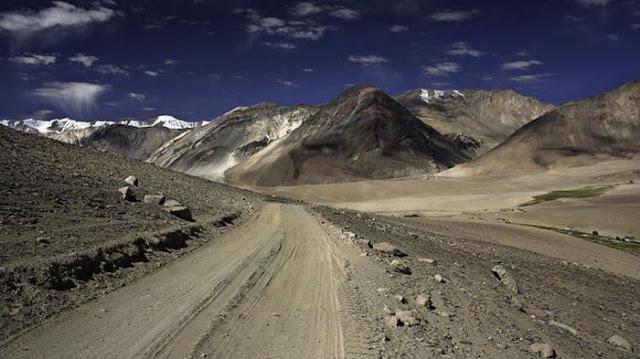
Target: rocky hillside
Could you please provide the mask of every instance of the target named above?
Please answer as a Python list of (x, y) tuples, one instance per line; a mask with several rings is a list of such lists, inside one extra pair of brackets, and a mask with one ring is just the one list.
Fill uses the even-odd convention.
[(408, 109), (417, 117), (456, 143), (459, 148), (472, 157), (484, 153), (497, 145), (522, 126), (536, 118), (551, 110), (553, 106), (541, 102), (533, 98), (527, 97), (511, 90), (504, 90), (488, 91), (482, 90), (446, 91), (419, 89), (397, 96), (396, 100)]
[(381, 91), (371, 86), (356, 86), (346, 91), (329, 104), (319, 107), (318, 111), (284, 139), (256, 153), (248, 159), (227, 172), (228, 178), (233, 182), (245, 183), (262, 186), (305, 184), (336, 182), (364, 179), (381, 179), (436, 172), (465, 161), (468, 157), (435, 130), (416, 118), (403, 106)]
[(576, 166), (608, 158), (631, 158), (637, 155), (640, 151), (640, 80), (623, 85), (618, 89), (587, 99), (565, 104), (522, 127), (499, 146), (486, 154), (467, 164), (458, 167), (447, 172), (452, 175), (460, 175), (470, 173), (490, 173), (514, 169), (527, 170)]
[(158, 150), (150, 157), (149, 161), (161, 166), (198, 176), (220, 181), (224, 179), (224, 175), (226, 170), (243, 161), (255, 153), (287, 135), (299, 126), (315, 112), (313, 108), (306, 106), (285, 107), (272, 104), (260, 104), (247, 108), (238, 108), (228, 112), (215, 120), (209, 125), (194, 129), (172, 140)]

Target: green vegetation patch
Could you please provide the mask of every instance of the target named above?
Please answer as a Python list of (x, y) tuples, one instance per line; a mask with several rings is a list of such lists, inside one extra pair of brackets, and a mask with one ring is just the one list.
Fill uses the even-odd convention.
[(562, 198), (583, 198), (598, 197), (616, 186), (610, 185), (607, 186), (589, 186), (578, 189), (568, 190), (561, 190), (553, 191), (540, 195), (534, 196), (532, 200), (526, 203), (522, 204), (522, 206), (529, 206)]

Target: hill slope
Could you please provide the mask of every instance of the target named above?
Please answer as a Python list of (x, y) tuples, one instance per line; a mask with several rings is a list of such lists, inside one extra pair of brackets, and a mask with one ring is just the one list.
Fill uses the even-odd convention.
[(287, 137), (255, 154), (246, 161), (236, 166), (227, 172), (230, 181), (263, 186), (337, 182), (364, 179), (381, 179), (436, 172), (464, 161), (468, 158), (437, 131), (423, 123), (393, 99), (376, 88), (368, 86), (357, 86), (346, 91), (330, 103), (319, 108), (317, 112)]
[(523, 126), (498, 147), (469, 163), (448, 171), (447, 174), (458, 175), (469, 173), (489, 173), (513, 169), (523, 170), (567, 167), (590, 163), (605, 158), (630, 158), (640, 153), (640, 80), (623, 85), (618, 89), (587, 99), (566, 104)]
[(523, 125), (553, 109), (552, 105), (545, 104), (533, 98), (524, 96), (511, 90), (486, 91), (482, 90), (445, 91), (420, 89), (408, 92), (396, 97), (397, 101), (408, 109), (418, 118), (452, 140), (465, 152), (473, 157), (483, 153), (496, 146)]

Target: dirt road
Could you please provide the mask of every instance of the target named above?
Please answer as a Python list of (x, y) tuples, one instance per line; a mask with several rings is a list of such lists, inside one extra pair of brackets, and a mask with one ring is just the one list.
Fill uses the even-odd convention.
[(0, 358), (123, 358), (200, 356), (203, 352), (213, 357), (261, 357), (343, 357), (343, 341), (339, 315), (337, 288), (342, 278), (341, 266), (332, 241), (315, 220), (301, 207), (270, 203), (255, 219), (219, 239), (213, 240), (201, 250), (170, 265), (139, 281), (48, 322), (2, 347)]

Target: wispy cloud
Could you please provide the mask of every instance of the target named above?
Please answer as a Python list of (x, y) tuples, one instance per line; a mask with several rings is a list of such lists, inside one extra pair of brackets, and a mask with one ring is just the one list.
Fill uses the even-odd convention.
[(295, 87), (298, 85), (294, 82), (285, 80), (277, 79), (276, 82), (286, 87)]
[(454, 56), (465, 56), (480, 57), (484, 55), (484, 53), (478, 50), (472, 48), (470, 44), (466, 42), (457, 42), (450, 45), (447, 50), (447, 54)]
[(636, 30), (640, 29), (640, 24), (631, 24), (631, 26), (632, 30)]
[(554, 76), (554, 74), (548, 73), (544, 73), (540, 74), (533, 74), (523, 75), (512, 77), (508, 80), (518, 83), (523, 84), (533, 84), (538, 83), (542, 81), (546, 78)]
[(447, 9), (431, 14), (429, 17), (430, 20), (438, 22), (454, 22), (463, 21), (471, 18), (479, 14), (479, 10), (454, 10)]
[(378, 55), (371, 54), (369, 55), (353, 55), (349, 56), (348, 60), (351, 62), (360, 64), (365, 65), (369, 65), (385, 63), (389, 62), (390, 61), (386, 58)]
[(394, 33), (398, 33), (408, 31), (408, 27), (407, 26), (399, 25), (394, 25), (390, 27), (389, 26), (389, 31)]
[(176, 65), (181, 62), (180, 61), (175, 59), (169, 58), (164, 61), (164, 63), (165, 65), (170, 66)]
[(98, 84), (82, 82), (50, 82), (32, 92), (33, 95), (61, 108), (63, 110), (70, 114), (79, 115), (87, 114), (90, 110), (94, 108), (97, 102), (98, 98), (108, 90), (108, 86)]
[(158, 72), (150, 70), (145, 70), (144, 73), (145, 74), (148, 76), (152, 77), (156, 77), (160, 74)]
[(420, 67), (424, 75), (435, 77), (445, 77), (450, 75), (461, 71), (461, 66), (454, 62), (442, 62), (444, 63), (439, 63), (429, 66), (422, 66)]
[(116, 65), (107, 64), (105, 65), (101, 65), (96, 67), (95, 70), (99, 73), (103, 74), (104, 75), (115, 75), (128, 76), (129, 72), (126, 70)]
[(56, 63), (57, 57), (54, 55), (27, 54), (26, 54), (24, 55), (10, 58), (10, 61), (21, 64), (30, 65), (50, 65)]
[(307, 73), (311, 73), (315, 72), (315, 69), (309, 68), (306, 68), (302, 69), (302, 71)]
[(56, 27), (79, 27), (94, 23), (98, 23), (107, 21), (117, 15), (116, 11), (110, 8), (99, 5), (95, 5), (91, 8), (83, 8), (61, 1), (54, 1), (51, 6), (36, 12), (29, 11), (0, 13), (0, 29), (16, 34), (25, 35), (33, 34), (38, 32)]
[(134, 100), (137, 101), (141, 102), (145, 101), (146, 97), (145, 95), (140, 93), (130, 92), (128, 95), (129, 98)]
[(614, 2), (616, 0), (575, 0), (582, 5), (587, 6), (602, 6), (607, 5), (610, 3)]
[(338, 9), (331, 12), (330, 15), (337, 18), (348, 20), (353, 20), (357, 19), (361, 16), (360, 15), (359, 11), (351, 9), (345, 8), (340, 8), (342, 9)]
[(523, 61), (518, 61), (505, 63), (502, 65), (502, 69), (507, 70), (524, 70), (530, 68), (531, 66), (538, 65), (543, 65), (543, 62), (536, 60), (525, 60)]
[(321, 25), (312, 20), (298, 21), (288, 21), (280, 18), (272, 17), (263, 17), (260, 13), (253, 9), (236, 9), (233, 13), (243, 15), (249, 22), (246, 27), (247, 33), (265, 33), (269, 35), (273, 35), (297, 39), (317, 40), (323, 37), (329, 27), (325, 25)]
[(90, 67), (96, 62), (99, 60), (97, 57), (83, 54), (79, 53), (69, 58), (69, 61), (74, 62), (81, 64), (86, 67)]
[(268, 42), (262, 42), (261, 44), (268, 47), (273, 49), (288, 50), (294, 50), (296, 47), (296, 45), (292, 43), (288, 42), (270, 42), (266, 41)]
[(318, 6), (313, 3), (309, 2), (300, 2), (295, 5), (290, 11), (292, 15), (297, 16), (306, 16), (318, 13), (324, 11), (323, 7)]

